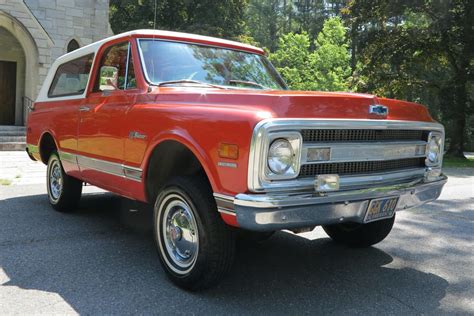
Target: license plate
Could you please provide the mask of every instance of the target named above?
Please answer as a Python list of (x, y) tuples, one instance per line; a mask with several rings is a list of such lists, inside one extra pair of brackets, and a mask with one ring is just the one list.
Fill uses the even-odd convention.
[(393, 216), (395, 212), (398, 203), (399, 197), (391, 197), (387, 198), (383, 198), (371, 200), (367, 209), (366, 214), (364, 219), (364, 223), (366, 223), (386, 218), (389, 218)]

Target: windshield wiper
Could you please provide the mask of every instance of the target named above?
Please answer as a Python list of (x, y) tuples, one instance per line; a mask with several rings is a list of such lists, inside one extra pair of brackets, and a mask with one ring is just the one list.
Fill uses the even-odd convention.
[(244, 84), (245, 85), (258, 87), (262, 89), (268, 89), (268, 87), (266, 87), (258, 83), (252, 81), (238, 80), (229, 80), (229, 84), (230, 83)]
[(185, 83), (196, 84), (211, 87), (221, 89), (228, 89), (226, 88), (221, 86), (208, 83), (196, 80), (182, 79), (178, 80), (175, 80), (163, 81), (156, 84), (156, 86), (160, 86), (178, 84), (187, 84)]

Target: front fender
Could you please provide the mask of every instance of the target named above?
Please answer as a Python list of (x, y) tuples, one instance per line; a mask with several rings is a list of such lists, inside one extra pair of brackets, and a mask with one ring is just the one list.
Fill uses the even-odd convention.
[(188, 131), (182, 128), (176, 128), (176, 129), (164, 131), (158, 134), (150, 141), (145, 153), (145, 158), (143, 161), (141, 168), (143, 170), (143, 174), (147, 173), (153, 150), (160, 144), (165, 141), (175, 141), (180, 143), (187, 147), (194, 155), (198, 160), (203, 168), (208, 178), (214, 192), (220, 191), (221, 185), (218, 180), (217, 171), (208, 152), (207, 154), (194, 138), (188, 132)]

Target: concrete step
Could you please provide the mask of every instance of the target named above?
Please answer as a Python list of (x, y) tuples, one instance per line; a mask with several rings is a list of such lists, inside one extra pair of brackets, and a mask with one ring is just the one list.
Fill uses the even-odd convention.
[(25, 136), (26, 134), (26, 132), (10, 131), (0, 131), (0, 136)]
[(0, 143), (13, 142), (26, 142), (26, 136), (22, 135), (11, 135), (5, 136), (0, 134)]
[(26, 127), (24, 126), (14, 126), (4, 125), (0, 125), (0, 131), (17, 131), (22, 132), (26, 131)]
[(21, 151), (25, 150), (26, 146), (26, 143), (24, 142), (0, 142), (0, 151)]
[(22, 126), (0, 126), (0, 136), (25, 136), (26, 134), (26, 127)]

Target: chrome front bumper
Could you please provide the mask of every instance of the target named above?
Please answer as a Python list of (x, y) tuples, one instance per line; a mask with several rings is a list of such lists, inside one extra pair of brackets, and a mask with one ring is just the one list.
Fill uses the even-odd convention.
[(396, 211), (404, 210), (419, 206), (438, 198), (444, 185), (448, 178), (442, 174), (437, 181), (427, 182), (422, 179), (412, 182), (374, 188), (335, 192), (322, 195), (317, 193), (265, 194), (239, 194), (234, 197), (214, 193), (219, 212), (236, 217), (238, 225), (242, 228), (255, 231), (271, 231), (285, 229), (305, 228), (320, 225), (326, 225), (347, 222), (363, 223), (366, 211), (370, 200), (383, 197), (400, 196)]

